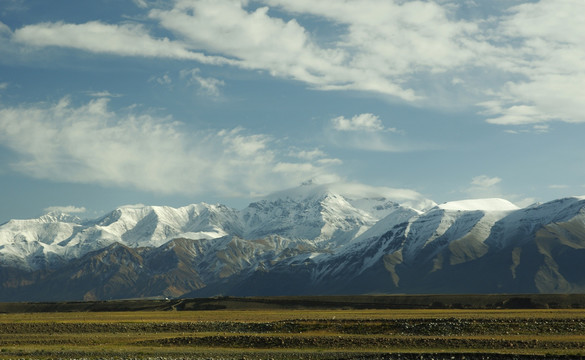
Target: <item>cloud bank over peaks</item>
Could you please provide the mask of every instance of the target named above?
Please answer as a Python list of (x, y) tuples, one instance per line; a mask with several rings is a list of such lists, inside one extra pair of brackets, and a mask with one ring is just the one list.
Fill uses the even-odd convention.
[(213, 131), (189, 131), (184, 124), (146, 112), (138, 113), (134, 110), (111, 111), (108, 106), (109, 98), (95, 98), (85, 104), (74, 105), (70, 98), (64, 98), (53, 104), (42, 103), (0, 108), (0, 145), (9, 149), (17, 156), (11, 165), (17, 171), (36, 178), (65, 182), (100, 184), (111, 186), (131, 187), (146, 191), (167, 194), (191, 194), (216, 193), (225, 196), (248, 196), (252, 194), (264, 194), (277, 189), (273, 187), (293, 186), (308, 178), (332, 172), (330, 166), (337, 164), (322, 163), (308, 159), (289, 161), (288, 149), (280, 150), (271, 137), (260, 134), (249, 134), (242, 128)]
[(78, 207), (71, 205), (67, 205), (69, 206), (54, 206), (48, 207), (43, 210), (46, 213), (56, 213), (73, 214), (77, 214), (84, 213), (87, 211), (85, 207)]

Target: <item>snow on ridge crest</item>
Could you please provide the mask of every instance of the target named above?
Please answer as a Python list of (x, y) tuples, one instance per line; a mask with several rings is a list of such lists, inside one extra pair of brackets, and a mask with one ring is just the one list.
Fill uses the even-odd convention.
[(488, 198), (486, 199), (471, 199), (456, 201), (448, 202), (441, 204), (436, 207), (443, 210), (462, 211), (513, 211), (521, 209), (509, 201), (504, 199), (498, 198)]

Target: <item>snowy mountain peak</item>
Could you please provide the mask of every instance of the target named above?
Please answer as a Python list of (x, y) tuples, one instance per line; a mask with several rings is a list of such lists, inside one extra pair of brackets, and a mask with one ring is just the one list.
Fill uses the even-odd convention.
[(438, 205), (438, 209), (439, 208), (443, 210), (460, 211), (512, 211), (520, 209), (520, 208), (509, 201), (504, 199), (496, 198), (489, 198), (487, 199), (472, 199), (449, 202)]
[(251, 204), (241, 212), (243, 221), (246, 229), (245, 238), (256, 238), (274, 234), (294, 239), (306, 239), (318, 241), (327, 241), (342, 237), (346, 241), (346, 236), (352, 238), (360, 231), (363, 226), (371, 226), (377, 220), (366, 212), (355, 208), (342, 196), (334, 193), (322, 186), (303, 186), (303, 187), (273, 194), (265, 199)]
[[(274, 193), (266, 197), (265, 200), (272, 201), (286, 199), (290, 199), (294, 201), (305, 201), (309, 199), (324, 198), (329, 194), (333, 194), (344, 197), (352, 206), (359, 208), (368, 212), (372, 211), (377, 212), (381, 210), (393, 208), (396, 205), (413, 209), (420, 213), (430, 209), (436, 205), (435, 202), (412, 190), (387, 188), (388, 187), (376, 187), (353, 183), (345, 183), (343, 182), (320, 184), (314, 181), (308, 181), (298, 187)], [(377, 217), (380, 219), (388, 215), (389, 211), (381, 211)]]
[(54, 223), (58, 222), (71, 223), (78, 224), (82, 222), (82, 218), (65, 213), (57, 211), (53, 211), (45, 214), (41, 216), (38, 220), (45, 223)]

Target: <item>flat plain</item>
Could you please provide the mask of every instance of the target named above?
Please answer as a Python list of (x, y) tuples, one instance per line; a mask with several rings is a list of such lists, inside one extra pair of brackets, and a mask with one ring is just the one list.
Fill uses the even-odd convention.
[[(117, 311), (6, 312), (0, 315), (0, 359), (462, 359), (578, 359), (585, 355), (585, 309), (414, 309), (298, 308), (292, 309), (249, 306), (237, 309), (226, 307), (222, 309), (176, 311), (176, 303), (164, 311), (149, 310)], [(171, 302), (161, 300), (152, 303), (162, 304)]]

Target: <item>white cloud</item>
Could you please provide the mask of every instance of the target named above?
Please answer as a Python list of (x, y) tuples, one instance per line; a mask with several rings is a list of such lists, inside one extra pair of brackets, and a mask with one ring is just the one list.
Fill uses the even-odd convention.
[[(28, 25), (13, 31), (0, 22), (0, 33), (22, 44), (74, 48), (90, 52), (131, 56), (157, 57), (190, 60), (206, 64), (229, 65), (244, 69), (265, 71), (273, 76), (297, 80), (319, 90), (356, 90), (378, 93), (399, 98), (405, 101), (433, 104), (437, 106), (461, 106), (461, 96), (470, 105), (478, 104), (485, 109), (486, 121), (499, 125), (545, 124), (552, 121), (585, 122), (585, 46), (585, 2), (578, 0), (545, 0), (499, 5), (508, 8), (502, 15), (475, 17), (473, 21), (458, 18), (459, 2), (448, 0), (437, 1), (365, 0), (358, 1), (258, 0), (252, 6), (246, 0), (177, 0), (169, 7), (152, 3), (148, 12), (153, 27), (166, 33), (171, 38), (156, 38), (146, 26), (133, 23), (110, 24), (94, 21), (81, 24), (43, 23)], [(222, 85), (221, 80), (199, 76), (193, 78), (203, 92), (214, 95)], [(302, 22), (308, 18), (335, 29), (334, 36), (323, 37), (319, 29), (314, 31), (315, 21)], [(144, 0), (133, 0), (141, 8), (150, 4)]]
[(317, 164), (324, 166), (335, 166), (343, 164), (342, 160), (335, 158), (328, 158), (326, 153), (319, 149), (307, 150), (301, 150), (295, 149), (290, 151), (288, 155), (291, 157), (301, 159), (307, 161), (313, 161)]
[(395, 135), (400, 132), (394, 128), (386, 128), (378, 116), (370, 113), (365, 113), (354, 116), (350, 119), (340, 116), (330, 120), (328, 128), (325, 129), (326, 135), (330, 142), (337, 146), (370, 151), (389, 152), (400, 152), (414, 150), (412, 145), (405, 145), (397, 140)]
[[(532, 1), (510, 7), (504, 16), (480, 19), (474, 23), (455, 19), (454, 13), (461, 4), (453, 1), (432, 2), (371, 0), (330, 2), (266, 0), (265, 3), (299, 14), (309, 14), (328, 19), (337, 26), (346, 25), (347, 31), (336, 45), (344, 51), (345, 59), (358, 71), (392, 81), (403, 89), (414, 79), (434, 85), (428, 87), (412, 85), (417, 95), (437, 96), (446, 94), (433, 93), (434, 89), (448, 88), (436, 74), (446, 73), (445, 79), (451, 79), (451, 85), (462, 86), (477, 98), (485, 97), (491, 90), (491, 106), (487, 107), (490, 123), (502, 125), (538, 124), (552, 121), (585, 122), (585, 86), (585, 18), (585, 2), (578, 0), (550, 0)], [(478, 81), (475, 69), (479, 69), (487, 74)], [(458, 101), (457, 93), (452, 94), (451, 102)], [(427, 99), (431, 103), (439, 101)]]
[(365, 113), (356, 115), (349, 119), (342, 116), (337, 117), (331, 120), (334, 129), (340, 131), (364, 131), (368, 132), (377, 131), (384, 131), (385, 129), (379, 117), (373, 114), (369, 113)]
[(91, 97), (104, 98), (115, 98), (123, 96), (119, 94), (114, 94), (108, 91), (91, 91), (86, 93)]
[(551, 189), (566, 189), (570, 187), (568, 185), (560, 184), (555, 184), (547, 186)]
[[(405, 79), (418, 72), (439, 72), (455, 68), (470, 59), (473, 54), (464, 38), (467, 33), (475, 31), (475, 25), (450, 20), (446, 9), (434, 3), (415, 1), (401, 4), (377, 0), (324, 3), (265, 1), (267, 5), (280, 7), (288, 12), (300, 12), (317, 16), (342, 25), (348, 30), (335, 41), (320, 44), (318, 39), (295, 19), (286, 20), (273, 16), (265, 6), (249, 11), (247, 1), (221, 0), (178, 0), (171, 9), (154, 9), (149, 12), (149, 17), (173, 35), (173, 39), (153, 38), (143, 26), (131, 23), (111, 25), (95, 21), (82, 24), (48, 23), (29, 25), (15, 31), (13, 38), (19, 42), (31, 45), (69, 47), (97, 53), (107, 53), (125, 56), (143, 56), (188, 59), (210, 64), (228, 64), (248, 69), (266, 70), (274, 76), (294, 79), (324, 90), (358, 90), (382, 93), (411, 101), (421, 98), (406, 84)], [(137, 0), (138, 6), (145, 6), (145, 1)]]
[(365, 133), (366, 135), (350, 132), (327, 132), (326, 136), (331, 144), (338, 147), (368, 151), (381, 152), (406, 152), (415, 150), (414, 145), (406, 145), (391, 138), (382, 135), (378, 133)]
[(68, 206), (52, 206), (45, 209), (44, 210), (45, 213), (56, 212), (69, 214), (78, 213), (84, 213), (87, 211), (85, 207), (78, 207), (70, 205)]
[(520, 127), (517, 125), (514, 130), (509, 128), (505, 130), (503, 131), (510, 134), (545, 134), (549, 132), (550, 130), (550, 125), (546, 124), (536, 124), (538, 125), (533, 125), (530, 127)]
[(475, 55), (467, 48), (468, 34), (476, 32), (477, 28), (475, 24), (453, 20), (448, 8), (432, 2), (422, 1), (399, 1), (377, 0), (321, 2), (306, 0), (289, 1), (283, 0), (266, 0), (265, 3), (298, 13), (309, 14), (325, 18), (337, 24), (347, 25), (347, 32), (338, 43), (349, 49), (353, 66), (370, 70), (376, 65), (380, 66), (378, 72), (383, 75), (412, 73), (424, 69), (434, 72), (446, 70), (464, 64)]
[(542, 0), (537, 2), (528, 2), (511, 8), (506, 16), (501, 19), (493, 34), (494, 40), (505, 45), (500, 47), (500, 51), (486, 57), (489, 67), (505, 71), (518, 80), (511, 80), (494, 93), (495, 97), (492, 102), (482, 104), (492, 116), (487, 120), (493, 124), (508, 125), (536, 124), (550, 121), (585, 122), (585, 104), (582, 100), (585, 96), (585, 46), (585, 2), (577, 0)]
[(326, 153), (319, 149), (315, 149), (311, 150), (294, 150), (290, 152), (289, 151), (289, 156), (295, 157), (300, 159), (309, 160), (313, 160), (318, 158), (322, 158), (327, 156)]
[(409, 88), (409, 80), (424, 74), (431, 76), (467, 65), (476, 57), (475, 42), (472, 37), (477, 30), (477, 26), (471, 23), (455, 20), (447, 7), (443, 7), (433, 2), (423, 1), (396, 1), (378, 0), (317, 2), (306, 0), (293, 1), (277, 0), (265, 0), (267, 4), (279, 7), (293, 13), (308, 14), (328, 20), (339, 29), (344, 27), (345, 31), (336, 41), (335, 48), (343, 52), (341, 64), (345, 71), (353, 77), (350, 81), (344, 84), (331, 84), (325, 89), (357, 89), (394, 95), (409, 101), (419, 100), (426, 95), (424, 88)]
[(276, 172), (283, 173), (291, 175), (296, 173), (301, 172), (305, 173), (314, 171), (314, 168), (312, 164), (306, 163), (299, 164), (297, 163), (292, 163), (280, 162), (275, 165), (274, 169)]
[(173, 82), (172, 78), (170, 77), (168, 73), (166, 73), (161, 76), (152, 76), (149, 80), (149, 82), (155, 82), (159, 84), (159, 85), (170, 86)]
[(543, 134), (544, 133), (548, 133), (550, 128), (551, 127), (547, 124), (542, 124), (544, 125), (535, 125), (533, 126), (533, 130), (534, 132)]
[(536, 203), (537, 203), (537, 199), (532, 197), (527, 197), (529, 198), (524, 198), (517, 200), (514, 201), (514, 203), (518, 206), (522, 208), (527, 207)]
[(11, 35), (12, 33), (12, 32), (8, 26), (2, 22), (0, 20), (0, 36), (4, 36)]
[(108, 109), (108, 98), (99, 98), (75, 107), (67, 97), (55, 104), (33, 104), (25, 106), (0, 108), (0, 144), (12, 150), (17, 156), (12, 165), (17, 171), (36, 178), (65, 182), (102, 184), (109, 186), (133, 187), (142, 190), (160, 193), (173, 193), (196, 194), (211, 192), (229, 196), (235, 196), (266, 193), (285, 186), (293, 186), (308, 178), (331, 172), (328, 164), (306, 161), (285, 163), (280, 159), (286, 157), (288, 153), (276, 148), (272, 138), (259, 134), (248, 134), (241, 128), (217, 131), (186, 131), (184, 125), (173, 121), (169, 118), (155, 116), (147, 113), (137, 114), (128, 110), (115, 112)]
[(324, 158), (316, 160), (317, 165), (318, 164), (327, 166), (332, 165), (342, 165), (343, 163), (344, 162), (340, 159), (334, 158)]
[(95, 20), (82, 24), (70, 24), (61, 22), (53, 23), (42, 23), (23, 27), (14, 31), (13, 39), (18, 42), (36, 46), (53, 46), (73, 48), (96, 53), (104, 53), (125, 56), (139, 56), (187, 59), (212, 64), (228, 64), (229, 60), (219, 57), (209, 56), (191, 51), (185, 48), (184, 44), (164, 38), (159, 39), (153, 38), (143, 26), (136, 24), (109, 25)]
[(220, 95), (220, 87), (225, 85), (224, 81), (209, 77), (204, 77), (200, 75), (201, 71), (197, 68), (189, 70), (184, 70), (180, 71), (181, 78), (185, 78), (188, 80), (188, 84), (191, 85), (195, 84), (198, 86), (200, 94), (216, 97)]
[(503, 180), (499, 177), (492, 177), (485, 175), (482, 175), (473, 177), (470, 186), (462, 191), (468, 198), (500, 198), (509, 200), (521, 208), (534, 204), (537, 200), (533, 197), (527, 197), (521, 194), (509, 193), (503, 191), (501, 185)]
[(362, 184), (361, 183), (336, 181), (328, 184), (326, 186), (335, 192), (351, 199), (356, 199), (372, 197), (378, 198), (382, 196), (390, 200), (419, 210), (428, 209), (436, 205), (432, 200), (428, 199), (421, 194), (411, 189), (407, 189), (384, 187), (379, 187)]
[(8, 59), (15, 55), (13, 50), (15, 46), (11, 41), (12, 34), (13, 36), (11, 29), (7, 25), (0, 21), (0, 56), (4, 59), (2, 60)]
[(451, 84), (456, 85), (464, 84), (465, 82), (464, 80), (458, 77), (455, 77), (451, 80)]
[(28, 9), (28, 7), (26, 4), (26, 0), (2, 0), (2, 7), (1, 11), (2, 15), (6, 16), (8, 13), (15, 12), (19, 12), (24, 11)]
[(347, 88), (384, 92), (402, 97), (412, 97), (411, 92), (403, 90), (397, 84), (375, 74), (362, 71), (346, 62), (346, 52), (341, 48), (322, 48), (312, 37), (309, 32), (294, 19), (287, 21), (269, 15), (267, 7), (260, 7), (252, 11), (246, 10), (244, 2), (239, 1), (179, 0), (171, 10), (154, 10), (150, 12), (151, 18), (159, 21), (161, 26), (179, 36), (189, 48), (220, 55), (233, 60), (237, 66), (248, 69), (267, 70), (271, 75), (299, 80), (320, 89)]
[(473, 177), (471, 181), (471, 186), (463, 191), (468, 196), (472, 198), (504, 198), (507, 197), (503, 195), (501, 189), (499, 185), (502, 181), (502, 179), (498, 177), (492, 177), (485, 175), (478, 175), (480, 176)]
[(136, 4), (135, 5), (141, 8), (146, 8), (148, 7), (148, 3), (144, 0), (134, 0), (132, 1)]
[(473, 178), (471, 183), (472, 185), (484, 188), (492, 187), (502, 181), (502, 179), (498, 177), (490, 177), (485, 175), (481, 175)]

